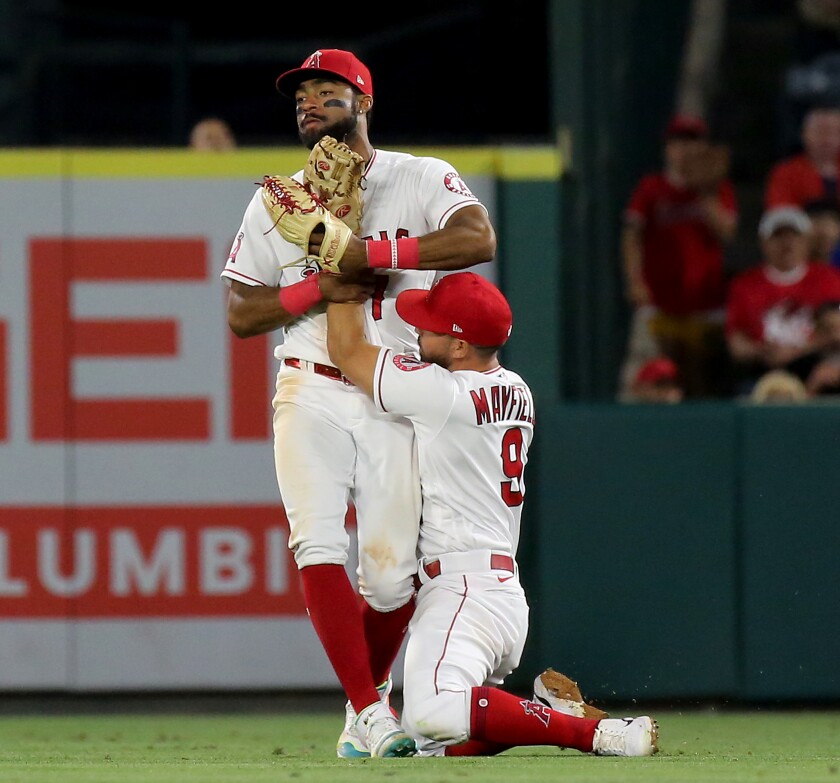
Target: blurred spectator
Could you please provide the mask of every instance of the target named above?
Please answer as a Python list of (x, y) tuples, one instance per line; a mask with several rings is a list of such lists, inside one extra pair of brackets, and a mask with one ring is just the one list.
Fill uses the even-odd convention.
[(815, 311), (813, 332), (812, 351), (791, 363), (789, 369), (801, 379), (810, 396), (840, 395), (840, 300), (829, 300), (820, 305)]
[(798, 23), (796, 33), (796, 54), (799, 61), (807, 63), (822, 54), (840, 49), (840, 0), (797, 0)]
[(621, 372), (619, 399), (627, 398), (640, 365), (662, 353), (670, 357), (679, 367), (686, 398), (729, 396), (728, 376), (723, 370), (728, 362), (723, 329), (726, 287), (723, 262), (725, 246), (735, 237), (738, 220), (738, 206), (734, 188), (728, 176), (729, 148), (711, 143), (708, 125), (699, 117), (675, 115), (665, 129), (662, 171), (645, 174), (635, 187), (625, 211), (622, 239), (623, 271), (627, 298), (632, 308), (627, 351)]
[(684, 391), (680, 382), (678, 367), (672, 360), (664, 356), (660, 356), (642, 365), (635, 377), (632, 386), (632, 394), (625, 400), (629, 402), (652, 403), (677, 403), (682, 401), (684, 397)]
[(808, 202), (805, 206), (805, 211), (812, 223), (811, 241), (811, 260), (824, 262), (840, 267), (840, 202), (830, 199), (820, 199)]
[(810, 398), (802, 381), (794, 374), (786, 370), (777, 369), (766, 372), (758, 380), (749, 396), (750, 402), (761, 403), (771, 403), (784, 404), (805, 402)]
[(829, 265), (809, 260), (811, 223), (804, 211), (798, 207), (786, 206), (766, 211), (760, 221), (758, 232), (764, 259), (762, 263), (737, 275), (731, 283), (728, 296), (726, 331), (728, 348), (737, 371), (735, 395), (750, 394), (758, 378), (770, 369), (787, 369), (790, 364), (812, 350), (813, 313), (820, 304), (830, 300), (840, 299), (840, 271)]
[(818, 106), (810, 109), (803, 119), (801, 133), (802, 151), (777, 162), (770, 170), (765, 187), (764, 202), (765, 210), (779, 206), (792, 205), (803, 207), (809, 202), (820, 199), (828, 199), (838, 202), (838, 175), (840, 171), (840, 108)]
[(188, 146), (193, 149), (204, 151), (231, 151), (237, 149), (237, 144), (234, 133), (228, 123), (218, 117), (208, 117), (197, 122), (193, 127), (190, 134)]

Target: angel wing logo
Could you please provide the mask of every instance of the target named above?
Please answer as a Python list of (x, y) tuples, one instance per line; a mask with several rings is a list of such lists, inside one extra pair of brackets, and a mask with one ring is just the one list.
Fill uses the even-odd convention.
[(447, 189), (453, 192), (466, 197), (475, 198), (473, 193), (464, 181), (462, 177), (455, 172), (449, 172), (444, 179), (444, 184)]
[(429, 363), (422, 361), (416, 357), (406, 354), (398, 354), (393, 357), (393, 362), (398, 369), (405, 372), (409, 372), (421, 369), (429, 366)]

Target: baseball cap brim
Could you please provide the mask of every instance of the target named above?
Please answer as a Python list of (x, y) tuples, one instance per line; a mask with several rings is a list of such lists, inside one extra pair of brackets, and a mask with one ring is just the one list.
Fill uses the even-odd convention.
[(805, 211), (795, 206), (782, 206), (767, 211), (760, 220), (758, 231), (759, 237), (763, 239), (768, 239), (776, 232), (782, 229), (789, 229), (801, 234), (808, 233), (812, 227), (811, 220)]
[(280, 75), (276, 81), (276, 88), (278, 92), (287, 97), (293, 98), (296, 91), (301, 82), (310, 79), (320, 78), (333, 79), (349, 84), (353, 85), (348, 79), (341, 75), (332, 71), (324, 69), (308, 68), (295, 68)]
[(417, 289), (410, 289), (401, 292), (396, 300), (396, 309), (399, 316), (410, 325), (423, 330), (441, 334), (449, 334), (449, 325), (442, 322), (430, 312), (427, 290)]

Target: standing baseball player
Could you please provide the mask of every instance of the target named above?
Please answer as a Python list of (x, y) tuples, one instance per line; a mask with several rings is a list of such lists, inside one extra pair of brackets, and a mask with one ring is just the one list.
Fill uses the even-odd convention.
[(344, 376), (367, 394), (380, 412), (407, 417), (416, 431), (423, 505), (419, 539), (419, 591), (406, 649), (402, 723), (417, 741), (420, 755), (493, 755), (515, 745), (557, 745), (599, 755), (648, 756), (657, 750), (657, 725), (649, 716), (621, 719), (576, 717), (551, 708), (550, 703), (523, 699), (497, 688), (519, 663), (528, 630), (529, 607), (518, 576), (516, 559), (525, 489), (524, 473), (534, 431), (535, 413), (532, 393), (522, 377), (500, 365), (497, 351), (507, 341), (512, 325), (511, 309), (502, 293), (484, 278), (470, 271), (445, 276), (430, 290), (404, 290), (396, 300), (397, 314), (418, 330), (420, 359), (366, 341), (364, 316), (358, 305), (330, 304), (327, 309), (329, 355)]
[[(342, 143), (362, 159), (363, 209), (360, 224), (348, 241), (342, 262), (357, 271), (328, 275), (313, 256), (281, 234), (277, 219), (265, 208), (265, 187), (258, 188), (247, 208), (222, 276), (229, 283), (228, 322), (234, 334), (242, 338), (282, 329), (284, 339), (275, 354), (280, 363), (273, 406), (277, 482), (290, 524), (289, 544), (298, 566), (308, 614), (347, 697), (345, 726), (336, 748), (339, 757), (411, 755), (415, 742), (404, 732), (387, 704), (391, 670), (414, 610), (414, 578), (421, 501), (413, 426), (407, 420), (382, 412), (330, 362), (326, 346), (326, 302), (363, 302), (369, 339), (401, 353), (417, 351), (416, 332), (398, 316), (393, 302), (402, 289), (429, 289), (439, 271), (465, 268), (494, 259), (497, 239), (486, 210), (452, 166), (444, 160), (373, 148), (368, 136), (368, 116), (373, 105), (374, 90), (369, 69), (350, 51), (326, 49), (312, 53), (300, 66), (278, 77), (278, 92), (294, 99), (300, 140), (314, 153), (328, 141)], [(358, 586), (364, 601), (362, 609), (346, 572), (349, 539), (344, 526), (349, 500), (355, 505), (358, 537)], [(333, 208), (339, 218), (345, 216), (345, 203)], [(303, 183), (305, 169), (292, 176)]]

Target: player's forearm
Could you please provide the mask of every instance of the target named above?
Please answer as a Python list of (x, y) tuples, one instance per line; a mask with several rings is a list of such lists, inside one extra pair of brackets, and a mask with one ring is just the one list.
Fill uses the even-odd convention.
[(239, 337), (244, 338), (267, 333), (277, 329), (292, 321), (296, 316), (290, 313), (282, 306), (278, 297), (279, 288), (266, 286), (250, 286), (234, 282), (229, 292), (227, 309), (228, 323), (232, 332)]
[(341, 371), (343, 375), (368, 394), (372, 394), (374, 370), (380, 349), (367, 341), (364, 329), (364, 317), (363, 306), (356, 304), (330, 303), (327, 307), (327, 348), (331, 362)]
[(362, 240), (352, 237), (341, 259), (341, 269), (347, 271), (362, 268), (421, 269), (446, 271), (463, 269), (494, 260), (498, 243), (495, 231), (486, 213), (480, 206), (463, 207), (450, 220), (444, 228), (419, 237), (388, 240)]
[(483, 208), (476, 206), (468, 206), (455, 213), (443, 229), (428, 234), (419, 238), (419, 268), (424, 269), (445, 271), (463, 269), (494, 260), (497, 248), (497, 238), (492, 224)]
[(419, 269), (446, 271), (464, 269), (493, 260), (496, 252), (496, 237), (492, 228), (489, 223), (465, 225), (448, 226), (441, 230), (419, 238)]

